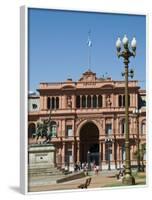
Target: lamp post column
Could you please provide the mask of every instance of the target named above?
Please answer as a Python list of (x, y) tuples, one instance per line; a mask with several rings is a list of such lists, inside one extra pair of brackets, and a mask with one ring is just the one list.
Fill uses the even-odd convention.
[(139, 131), (139, 113), (137, 116), (137, 149), (138, 153), (137, 158), (137, 169), (139, 173), (141, 171), (140, 166), (140, 144)]
[[(136, 54), (136, 39), (134, 38), (132, 39), (131, 44), (132, 51), (129, 49), (130, 45), (129, 46), (129, 41), (126, 35), (125, 35), (122, 41), (122, 44), (120, 39), (119, 37), (116, 43), (117, 52), (118, 58), (121, 57), (124, 59), (124, 66), (125, 70), (123, 74), (122, 72), (122, 75), (125, 76), (125, 129), (126, 127), (125, 134), (125, 152), (126, 156), (125, 161), (125, 175), (123, 179), (122, 180), (123, 183), (127, 185), (133, 185), (135, 184), (135, 180), (133, 176), (132, 175), (131, 170), (130, 153), (130, 149), (129, 132), (128, 115), (128, 77), (129, 75), (132, 79), (133, 78), (134, 72), (132, 69), (129, 71), (128, 70), (129, 58), (133, 56), (134, 58)], [(123, 43), (123, 49), (121, 52), (122, 45)]]
[[(129, 131), (128, 116), (128, 65), (129, 61), (126, 59), (124, 60), (125, 68), (125, 123), (126, 121), (125, 125), (126, 127), (125, 142), (125, 149), (126, 153), (125, 168), (125, 175), (128, 175), (125, 177), (130, 177), (131, 173), (130, 157), (130, 151), (129, 136)], [(126, 182), (126, 179), (124, 179), (124, 182)]]

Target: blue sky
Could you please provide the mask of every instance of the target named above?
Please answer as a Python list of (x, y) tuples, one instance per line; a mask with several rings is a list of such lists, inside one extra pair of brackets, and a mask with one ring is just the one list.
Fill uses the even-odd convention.
[(135, 74), (134, 79), (139, 80), (139, 85), (145, 89), (146, 69), (146, 16), (102, 13), (80, 12), (64, 11), (41, 9), (29, 9), (29, 31), (28, 35), (29, 39), (29, 90), (34, 91), (38, 88), (40, 82), (57, 82), (64, 81), (68, 78), (72, 78), (75, 82), (81, 77), (82, 73), (88, 70), (88, 48), (87, 43), (88, 35), (88, 31), (91, 30), (91, 39), (92, 43), (91, 52), (91, 70), (97, 74), (97, 78), (107, 73), (114, 80), (123, 80), (121, 73), (124, 69), (123, 64), (123, 60), (117, 58), (115, 44), (118, 37), (123, 38), (124, 34), (126, 34), (130, 41), (135, 36), (137, 40), (137, 54), (135, 58), (131, 58), (129, 67), (135, 69)]

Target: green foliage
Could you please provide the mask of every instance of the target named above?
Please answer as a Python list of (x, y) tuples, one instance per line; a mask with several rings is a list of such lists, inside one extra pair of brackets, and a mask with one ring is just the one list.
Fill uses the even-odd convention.
[(142, 144), (141, 143), (139, 150), (137, 148), (137, 150), (134, 154), (136, 158), (139, 158), (142, 162), (144, 158), (144, 156), (146, 153), (146, 143)]

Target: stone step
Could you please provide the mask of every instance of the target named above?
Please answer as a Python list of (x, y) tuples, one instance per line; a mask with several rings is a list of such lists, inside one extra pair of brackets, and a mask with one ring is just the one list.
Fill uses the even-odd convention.
[(63, 175), (62, 171), (60, 171), (60, 170), (56, 168), (51, 168), (53, 167), (49, 168), (44, 168), (40, 167), (42, 168), (29, 168), (28, 170), (29, 176), (52, 176), (61, 175), (59, 176)]
[(37, 176), (33, 177), (34, 176), (30, 177), (29, 177), (28, 181), (29, 181), (28, 183), (30, 187), (33, 186), (37, 186), (48, 185), (53, 184), (62, 183), (74, 180), (85, 177), (85, 174), (83, 172), (79, 172), (77, 173), (73, 173), (68, 175), (64, 175), (50, 176), (41, 176), (35, 177)]
[(50, 168), (52, 169), (48, 168), (42, 168), (44, 169), (40, 168), (42, 169), (36, 168), (31, 169), (27, 170), (30, 172), (45, 172), (43, 171), (48, 172), (55, 172), (53, 173), (57, 172), (57, 173), (61, 172), (62, 173), (61, 171), (57, 169), (54, 169)]
[(33, 177), (33, 176), (28, 179), (29, 183), (28, 181), (29, 186), (39, 186), (43, 185), (56, 184), (56, 182), (57, 180), (65, 177), (65, 175), (59, 175), (61, 176), (57, 175), (59, 176), (43, 176), (39, 177), (41, 176), (37, 177)]

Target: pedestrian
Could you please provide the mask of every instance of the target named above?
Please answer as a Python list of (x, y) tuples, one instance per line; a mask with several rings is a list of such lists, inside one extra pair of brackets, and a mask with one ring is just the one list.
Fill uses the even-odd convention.
[(96, 170), (96, 164), (94, 164), (94, 172), (96, 176), (96, 172), (97, 168)]
[(98, 176), (99, 169), (99, 165), (97, 165), (96, 168), (96, 173)]

